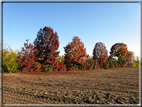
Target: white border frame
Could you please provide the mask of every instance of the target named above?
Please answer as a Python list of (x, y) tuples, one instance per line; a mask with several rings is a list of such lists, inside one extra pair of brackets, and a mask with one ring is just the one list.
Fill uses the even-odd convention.
[[(141, 87), (142, 89), (141, 82), (141, 72), (142, 68), (141, 64), (142, 58), (142, 46), (141, 48), (142, 44), (141, 40), (142, 38), (142, 30), (141, 32), (142, 26), (142, 1), (140, 0), (109, 0), (111, 1), (107, 0), (87, 0), (89, 1), (85, 0), (72, 0), (68, 1), (64, 0), (60, 1), (62, 0), (35, 0), (28, 1), (30, 0), (2, 0), (1, 3), (0, 7), (1, 11), (0, 10), (1, 14), (1, 18), (0, 16), (1, 22), (0, 30), (1, 32), (1, 50), (3, 46), (2, 42), (3, 44), (3, 18), (2, 20), (3, 12), (3, 3), (139, 3), (140, 5), (140, 48), (141, 46), (140, 53), (140, 58), (141, 62), (140, 60), (139, 73), (139, 104), (4, 104), (0, 104), (2, 106), (141, 106)], [(0, 79), (1, 85), (2, 87), (2, 70), (0, 72), (1, 77)], [(2, 90), (1, 91), (0, 102), (2, 103)], [(2, 66), (0, 62), (0, 67), (2, 68)], [(2, 62), (2, 58), (1, 58), (0, 59)], [(0, 88), (1, 90), (2, 88), (0, 86)], [(1, 57), (1, 55), (0, 56)]]

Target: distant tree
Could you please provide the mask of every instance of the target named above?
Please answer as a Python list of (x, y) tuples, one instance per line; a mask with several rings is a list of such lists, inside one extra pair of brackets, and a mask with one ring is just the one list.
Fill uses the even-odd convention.
[(98, 42), (98, 44), (97, 42), (93, 50), (93, 59), (98, 61), (98, 64), (102, 67), (103, 67), (103, 63), (108, 59), (108, 51), (107, 51), (105, 46), (102, 42)]
[(109, 68), (114, 68), (114, 61), (113, 63), (114, 60), (115, 59), (109, 56), (107, 61), (108, 61)]
[(127, 60), (128, 62), (132, 62), (133, 58), (132, 59), (133, 52), (132, 51), (128, 51), (127, 54)]
[(111, 48), (110, 56), (111, 55), (113, 57), (118, 57), (118, 61), (119, 65), (124, 66), (129, 58), (128, 59), (129, 54), (127, 49), (127, 45), (123, 43), (118, 43), (114, 44)]
[(127, 56), (128, 57), (127, 61), (133, 63), (131, 62), (135, 61), (135, 55), (133, 51), (128, 51)]
[(34, 52), (37, 53), (36, 57), (41, 58), (39, 59), (43, 59), (38, 61), (42, 64), (42, 67), (48, 64), (54, 66), (54, 63), (60, 52), (58, 50), (59, 46), (59, 42), (57, 34), (57, 32), (54, 33), (53, 29), (52, 29), (49, 27), (45, 27), (42, 29), (40, 29), (37, 35), (37, 37), (34, 42), (34, 48), (35, 48), (38, 50)]
[(58, 56), (57, 59), (61, 64), (63, 62), (64, 64), (64, 55), (60, 56)]
[(74, 64), (76, 62), (80, 64), (86, 63), (85, 62), (86, 58), (88, 58), (88, 56), (86, 52), (86, 48), (84, 48), (84, 45), (81, 41), (77, 36), (74, 36), (74, 37), (71, 43), (67, 43), (69, 44), (65, 47), (64, 46), (65, 54), (65, 63)]
[(131, 56), (132, 60), (131, 58), (132, 62), (136, 60), (134, 52), (132, 52), (132, 58)]
[(136, 60), (137, 66), (138, 68), (139, 66), (140, 61), (138, 55), (137, 58), (137, 62)]
[(138, 56), (136, 56), (136, 60), (134, 60), (131, 66), (134, 67), (139, 67), (140, 61)]
[(139, 60), (139, 56), (136, 56), (137, 60), (138, 62)]

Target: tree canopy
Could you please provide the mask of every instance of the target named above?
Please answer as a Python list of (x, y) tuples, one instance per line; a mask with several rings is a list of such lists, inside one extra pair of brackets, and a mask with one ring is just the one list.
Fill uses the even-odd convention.
[(114, 44), (111, 48), (110, 56), (111, 54), (112, 58), (114, 56), (118, 57), (118, 61), (120, 65), (124, 65), (128, 59), (130, 54), (129, 52), (128, 54), (127, 45), (123, 43), (118, 43)]
[(43, 60), (39, 60), (40, 63), (44, 65), (51, 64), (49, 65), (54, 65), (54, 63), (56, 59), (59, 54), (58, 47), (59, 49), (59, 42), (57, 34), (57, 32), (54, 33), (53, 29), (49, 27), (45, 27), (42, 29), (40, 29), (37, 35), (37, 37), (34, 42), (34, 48), (35, 48), (38, 50), (34, 52), (38, 54), (35, 56), (39, 58), (41, 59)]
[(100, 42), (96, 43), (96, 44), (93, 50), (93, 58), (95, 61), (96, 59), (102, 68), (104, 62), (108, 59), (108, 51), (107, 51), (105, 46), (104, 43)]
[(76, 62), (80, 64), (84, 63), (86, 58), (88, 57), (88, 56), (86, 52), (86, 48), (84, 48), (84, 45), (79, 38), (80, 37), (74, 36), (74, 38), (73, 38), (71, 43), (67, 43), (69, 44), (65, 47), (64, 46), (65, 54), (65, 63), (72, 63)]

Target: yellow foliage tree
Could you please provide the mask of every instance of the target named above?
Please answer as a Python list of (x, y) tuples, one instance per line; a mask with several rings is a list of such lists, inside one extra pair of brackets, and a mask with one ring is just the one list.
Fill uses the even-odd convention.
[(64, 64), (64, 55), (57, 57), (57, 59), (61, 64), (63, 62)]
[(18, 65), (16, 62), (17, 60), (17, 56), (16, 51), (13, 51), (10, 47), (6, 49), (3, 49), (3, 57), (2, 70), (3, 72), (7, 72), (11, 73), (17, 69)]

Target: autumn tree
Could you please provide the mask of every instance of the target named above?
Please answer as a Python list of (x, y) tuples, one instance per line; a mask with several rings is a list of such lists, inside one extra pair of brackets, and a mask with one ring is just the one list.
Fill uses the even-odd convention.
[(2, 62), (2, 70), (3, 72), (7, 72), (12, 73), (17, 69), (18, 65), (16, 62), (17, 60), (17, 52), (12, 50), (10, 47), (8, 48), (4, 48), (2, 51), (2, 55), (3, 53), (2, 57), (3, 61)]
[(110, 56), (111, 55), (113, 57), (117, 57), (118, 59), (118, 61), (119, 65), (124, 66), (126, 63), (128, 59), (128, 55), (130, 58), (130, 53), (128, 53), (127, 46), (126, 44), (122, 43), (118, 43), (114, 44), (111, 48)]
[(69, 44), (65, 47), (64, 46), (65, 54), (65, 63), (74, 64), (76, 61), (78, 64), (82, 64), (85, 63), (86, 58), (88, 58), (89, 57), (86, 52), (86, 48), (84, 48), (84, 45), (79, 38), (80, 37), (74, 36), (74, 38), (73, 38), (71, 43), (67, 43)]
[(102, 67), (103, 67), (103, 63), (105, 63), (105, 62), (108, 58), (108, 51), (107, 51), (105, 46), (104, 43), (100, 42), (96, 43), (96, 44), (93, 50), (93, 59), (98, 61), (98, 64)]
[(132, 51), (128, 51), (127, 54), (127, 66), (130, 67), (132, 63), (133, 59), (132, 56), (133, 58), (132, 54), (133, 56), (133, 52)]
[(59, 49), (59, 42), (57, 34), (57, 32), (54, 32), (53, 29), (52, 29), (49, 27), (45, 27), (42, 29), (40, 29), (37, 35), (37, 37), (34, 42), (34, 48), (37, 48), (37, 51), (34, 52), (38, 54), (35, 56), (41, 59), (43, 59), (38, 61), (42, 64), (42, 67), (48, 64), (53, 66), (56, 59), (59, 54), (58, 47)]
[(18, 70), (22, 71), (23, 72), (38, 72), (39, 71), (41, 66), (40, 63), (36, 62), (37, 60), (36, 54), (33, 52), (37, 50), (33, 48), (35, 47), (30, 43), (29, 45), (28, 40), (27, 41), (26, 39), (27, 43), (24, 43), (24, 47), (22, 49), (20, 53), (19, 51), (17, 58), (18, 58), (17, 62), (19, 65)]

